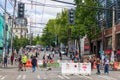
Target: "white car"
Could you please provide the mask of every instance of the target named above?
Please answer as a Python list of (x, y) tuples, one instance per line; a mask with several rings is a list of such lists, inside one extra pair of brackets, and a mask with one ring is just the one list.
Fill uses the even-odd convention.
[(64, 50), (60, 50), (61, 54), (64, 55), (66, 54), (66, 51)]

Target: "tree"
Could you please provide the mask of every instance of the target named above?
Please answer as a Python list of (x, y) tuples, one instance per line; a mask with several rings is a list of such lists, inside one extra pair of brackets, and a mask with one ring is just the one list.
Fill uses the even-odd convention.
[(20, 48), (23, 47), (24, 47), (29, 44), (29, 40), (26, 38), (22, 38), (14, 37), (13, 40), (13, 49), (16, 49), (18, 52)]
[(67, 44), (68, 38), (67, 31), (69, 26), (68, 23), (68, 11), (67, 10), (63, 10), (62, 13), (58, 13), (56, 19), (50, 19), (47, 24), (45, 28), (44, 29), (43, 34), (41, 39), (43, 40), (46, 45), (48, 45), (47, 41), (48, 43), (49, 39), (52, 45), (54, 41), (54, 45), (56, 42), (58, 46), (60, 42), (65, 43), (63, 44)]
[[(91, 44), (91, 40), (95, 38), (98, 34), (99, 33), (98, 30), (97, 25), (97, 21), (96, 16), (97, 18), (97, 12), (96, 8), (92, 8), (78, 5), (81, 4), (83, 4), (82, 1), (83, 0), (75, 0), (76, 5), (77, 3), (76, 12), (76, 26), (80, 27), (79, 28), (78, 33), (79, 31), (79, 36), (82, 37), (85, 35), (87, 35), (87, 37), (89, 40), (90, 46)], [(86, 0), (84, 4), (86, 5), (87, 6), (97, 6), (98, 4), (98, 0)], [(93, 29), (96, 29), (94, 30), (95, 32), (93, 35), (92, 31)]]

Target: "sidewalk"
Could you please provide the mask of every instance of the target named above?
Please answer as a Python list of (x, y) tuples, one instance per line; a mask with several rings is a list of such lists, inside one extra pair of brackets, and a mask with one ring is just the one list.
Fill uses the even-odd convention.
[(18, 68), (18, 64), (16, 64), (14, 63), (13, 65), (9, 64), (7, 64), (7, 68), (6, 66), (5, 68), (3, 63), (1, 67), (0, 66), (0, 71), (4, 69), (9, 69)]

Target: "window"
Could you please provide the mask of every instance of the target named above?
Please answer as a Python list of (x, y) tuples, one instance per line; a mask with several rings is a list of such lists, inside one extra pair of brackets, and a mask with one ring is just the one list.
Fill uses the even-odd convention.
[(106, 40), (106, 49), (111, 50), (112, 50), (112, 37), (107, 37)]

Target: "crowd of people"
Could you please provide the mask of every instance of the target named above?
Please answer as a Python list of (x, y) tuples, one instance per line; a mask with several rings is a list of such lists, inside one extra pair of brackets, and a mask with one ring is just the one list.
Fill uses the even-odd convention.
[[(11, 54), (11, 56), (9, 56), (5, 55), (4, 58), (4, 62), (3, 60), (4, 66), (4, 67), (8, 67), (7, 66), (8, 63), (12, 65), (16, 62), (18, 62), (18, 70), (21, 71), (26, 71), (26, 66), (25, 66), (27, 62), (28, 59), (31, 59), (32, 69), (33, 73), (36, 69), (37, 65), (37, 58), (40, 53), (40, 52), (39, 50), (29, 49), (28, 50), (24, 49), (23, 49), (21, 54), (20, 54), (16, 56), (15, 57), (15, 53)], [(110, 60), (106, 55), (104, 59), (105, 60), (101, 60), (101, 59), (94, 56), (93, 57), (89, 57), (85, 58), (81, 57), (81, 54), (80, 56), (78, 51), (72, 51), (74, 52), (67, 51), (69, 52), (65, 53), (70, 55), (70, 59), (75, 63), (81, 62), (84, 63), (84, 62), (91, 63), (91, 69), (92, 71), (95, 67), (96, 65), (97, 73), (97, 74), (101, 74), (101, 68), (104, 68), (104, 73), (107, 74), (109, 73), (110, 61)], [(44, 54), (42, 59), (43, 61), (43, 67), (47, 67), (46, 66), (49, 61), (50, 63), (53, 62), (54, 55), (56, 52), (56, 51), (53, 47), (51, 50), (51, 54)], [(59, 57), (59, 59), (62, 60), (62, 58), (63, 54), (61, 52), (59, 48), (58, 51), (57, 50)], [(66, 56), (68, 56), (67, 54)]]
[(40, 52), (38, 49), (22, 49), (22, 52), (20, 53), (13, 52), (11, 55), (7, 55), (7, 54), (4, 56), (3, 61), (4, 67), (8, 67), (8, 64), (12, 64), (10, 65), (13, 66), (15, 65), (13, 64), (18, 65), (18, 70), (21, 71), (26, 71), (26, 64), (28, 59), (31, 59), (32, 69), (33, 73), (36, 69), (35, 66), (37, 66), (37, 58)]

